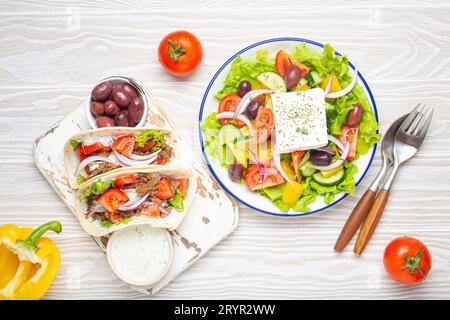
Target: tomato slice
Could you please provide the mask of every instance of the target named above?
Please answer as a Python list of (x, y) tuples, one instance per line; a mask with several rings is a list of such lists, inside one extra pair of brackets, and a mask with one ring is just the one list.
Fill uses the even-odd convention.
[(115, 187), (120, 188), (122, 188), (136, 181), (137, 177), (137, 175), (131, 174), (129, 175), (119, 176), (115, 181), (114, 183)]
[(302, 176), (299, 171), (299, 166), (302, 159), (306, 151), (298, 150), (300, 151), (295, 151), (291, 152), (292, 163), (295, 173), (298, 182), (301, 182), (302, 178)]
[(245, 171), (244, 180), (248, 188), (253, 191), (261, 189), (278, 185), (284, 183), (284, 179), (281, 175), (276, 168), (273, 160), (269, 160), (264, 163), (265, 168), (268, 172), (268, 174), (265, 181), (261, 182), (261, 174), (256, 164), (250, 165), (246, 172)]
[(189, 184), (189, 178), (181, 178), (177, 179), (178, 184), (179, 182), (178, 188), (183, 198), (185, 198), (187, 195)]
[(87, 155), (84, 153), (83, 148), (81, 143), (75, 150), (75, 154), (76, 153), (78, 157), (80, 162), (86, 158), (87, 158)]
[(160, 210), (159, 206), (155, 203), (148, 203), (146, 206), (141, 209), (140, 213), (151, 217), (159, 217), (160, 215)]
[(120, 136), (111, 144), (111, 148), (127, 156), (131, 155), (132, 152), (135, 144), (135, 137), (132, 135), (123, 135), (125, 136)]
[(268, 140), (271, 134), (271, 133), (275, 126), (274, 121), (274, 116), (272, 110), (269, 108), (260, 108), (258, 112), (255, 120), (256, 130), (254, 139), (256, 139), (256, 144), (260, 144)]
[(110, 213), (115, 212), (118, 208), (118, 207), (124, 203), (129, 200), (128, 196), (122, 191), (118, 189), (114, 188), (110, 189), (109, 189), (105, 192), (99, 197), (97, 198), (97, 202), (103, 206), (107, 211), (112, 212)]
[(114, 223), (118, 222), (123, 220), (125, 218), (119, 213), (114, 213), (106, 212), (105, 215), (108, 220)]
[[(224, 96), (219, 105), (218, 113), (226, 112), (231, 111), (229, 112), (234, 112), (236, 109), (241, 99), (240, 95), (234, 94), (229, 94), (225, 96)], [(246, 125), (242, 121), (238, 120), (228, 119), (220, 119), (219, 122), (222, 126), (223, 125), (231, 121), (235, 121), (237, 126), (240, 128)]]
[(83, 151), (85, 155), (89, 155), (104, 148), (103, 144), (99, 142), (98, 142), (88, 145), (81, 144)]
[[(350, 144), (350, 148), (349, 153), (346, 159), (351, 160), (355, 157), (356, 153), (356, 149), (358, 132), (358, 126), (354, 126), (346, 125), (346, 124), (341, 127), (341, 130), (343, 134), (343, 136), (337, 136), (337, 139), (343, 143), (345, 145), (348, 141)], [(339, 153), (342, 154), (342, 150), (338, 149)]]
[(309, 67), (295, 59), (283, 50), (278, 51), (278, 52), (276, 56), (275, 63), (275, 70), (280, 76), (284, 77), (285, 75), (285, 70), (288, 65), (293, 64), (297, 65), (299, 67), (300, 71), (300, 76), (301, 78), (305, 77), (308, 72), (310, 71), (310, 67)]
[(157, 186), (156, 187), (156, 191), (155, 196), (160, 199), (162, 200), (169, 199), (173, 198), (175, 194), (175, 191), (171, 185), (169, 179), (162, 177), (164, 178), (161, 178)]

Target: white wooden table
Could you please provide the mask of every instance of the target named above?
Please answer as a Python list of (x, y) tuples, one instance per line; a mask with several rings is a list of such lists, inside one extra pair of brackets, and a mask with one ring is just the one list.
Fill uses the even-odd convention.
[[(356, 61), (372, 89), (379, 109), (382, 133), (397, 116), (405, 113), (419, 101), (436, 107), (435, 120), (421, 151), (402, 168), (379, 226), (363, 256), (358, 258), (351, 251), (352, 245), (342, 254), (335, 253), (332, 248), (340, 230), (356, 201), (375, 175), (380, 165), (379, 151), (371, 169), (354, 197), (349, 197), (328, 211), (303, 218), (280, 218), (267, 216), (242, 207), (239, 229), (152, 298), (211, 298), (216, 299), (239, 298), (259, 299), (282, 298), (358, 299), (415, 298), (421, 299), (450, 298), (450, 90), (450, 7), (447, 1), (385, 1), (306, 1), (246, 1), (240, 4), (236, 1), (111, 1), (2, 1), (0, 8), (0, 224), (12, 223), (24, 226), (36, 226), (51, 219), (59, 219), (63, 225), (63, 234), (54, 238), (63, 255), (60, 270), (45, 299), (108, 298), (149, 298), (131, 290), (111, 273), (104, 257), (93, 240), (84, 232), (32, 163), (32, 140), (82, 102), (96, 80), (112, 75), (125, 74), (139, 79), (167, 109), (196, 150), (200, 152), (197, 131), (198, 110), (205, 87), (218, 67), (235, 52), (251, 43), (272, 37), (297, 36), (330, 43)], [(419, 238), (428, 245), (433, 257), (433, 266), (429, 278), (420, 286), (409, 288), (394, 284), (383, 271), (382, 258), (384, 248), (392, 238), (406, 234)], [(204, 47), (204, 62), (195, 74), (183, 80), (174, 78), (161, 69), (157, 59), (157, 44), (165, 34), (178, 29), (188, 29), (199, 37)]]

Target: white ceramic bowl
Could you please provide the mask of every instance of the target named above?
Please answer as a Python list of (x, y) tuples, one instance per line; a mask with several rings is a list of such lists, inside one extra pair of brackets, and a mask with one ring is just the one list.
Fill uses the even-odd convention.
[[(167, 230), (158, 228), (152, 228), (164, 233), (165, 238), (168, 242), (168, 257), (167, 262), (163, 269), (160, 273), (141, 281), (140, 280), (132, 279), (128, 276), (120, 272), (119, 268), (118, 268), (114, 262), (114, 257), (112, 257), (111, 248), (115, 240), (116, 241), (120, 241), (120, 234), (127, 231), (128, 228), (124, 228), (119, 230), (112, 233), (108, 241), (107, 246), (106, 253), (108, 262), (111, 268), (118, 278), (127, 283), (131, 285), (142, 287), (150, 287), (157, 282), (168, 272), (173, 261), (173, 243), (172, 238)], [(146, 225), (134, 225), (129, 227), (130, 228), (142, 226)]]
[[(203, 144), (203, 135), (200, 127), (199, 129), (200, 141), (204, 157), (213, 175), (219, 183), (229, 194), (242, 203), (251, 208), (267, 214), (281, 216), (299, 216), (311, 214), (321, 211), (334, 205), (347, 196), (344, 192), (335, 195), (335, 199), (332, 203), (327, 204), (323, 201), (323, 197), (319, 196), (315, 202), (309, 205), (311, 211), (307, 212), (295, 212), (291, 211), (286, 213), (281, 212), (270, 200), (254, 192), (249, 191), (245, 185), (239, 184), (234, 182), (229, 178), (227, 170), (221, 166), (217, 160), (209, 157), (205, 152)], [(235, 54), (222, 65), (211, 80), (204, 94), (199, 115), (199, 127), (203, 119), (210, 114), (217, 111), (218, 105), (218, 101), (213, 95), (223, 87), (223, 82), (229, 72), (232, 61), (238, 56), (247, 57), (254, 56), (258, 50), (264, 49), (268, 50), (270, 56), (274, 56), (278, 50), (283, 49), (289, 52), (293, 51), (296, 45), (303, 41), (312, 50), (318, 52), (322, 51), (323, 45), (317, 42), (305, 39), (297, 38), (276, 38), (262, 41), (251, 45), (241, 50)], [(356, 185), (360, 183), (370, 166), (376, 150), (375, 144), (368, 153), (361, 156), (358, 160), (354, 161), (360, 171), (355, 175)], [(378, 122), (378, 115), (375, 101), (369, 87), (360, 72), (358, 75), (358, 83), (363, 89), (369, 101)], [(354, 69), (354, 65), (349, 62), (350, 67)]]
[[(139, 95), (144, 101), (144, 111), (141, 119), (139, 123), (134, 127), (129, 128), (134, 128), (143, 127), (146, 121), (148, 110), (148, 102), (147, 97), (143, 88), (137, 81), (132, 78), (127, 77), (123, 76), (112, 76), (99, 81), (93, 88), (100, 83), (106, 81), (110, 81), (113, 86), (120, 85), (125, 82), (131, 85), (135, 88)], [(96, 117), (91, 113), (90, 109), (90, 105), (92, 100), (91, 93), (89, 93), (86, 103), (85, 108), (85, 113), (89, 123), (92, 128), (98, 128), (96, 121)]]

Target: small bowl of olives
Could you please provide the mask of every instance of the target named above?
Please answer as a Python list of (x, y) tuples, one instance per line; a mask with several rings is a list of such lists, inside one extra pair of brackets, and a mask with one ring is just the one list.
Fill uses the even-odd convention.
[(148, 104), (145, 92), (141, 86), (136, 81), (131, 78), (119, 76), (114, 76), (101, 80), (92, 90), (87, 100), (86, 107), (86, 114), (88, 121), (92, 128), (112, 127), (116, 126), (127, 127), (140, 127), (144, 126), (148, 110)]

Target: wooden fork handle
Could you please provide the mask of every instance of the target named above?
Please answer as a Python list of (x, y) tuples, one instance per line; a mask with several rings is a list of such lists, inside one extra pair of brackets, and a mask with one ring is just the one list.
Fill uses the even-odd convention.
[(334, 249), (337, 251), (341, 252), (352, 238), (362, 223), (364, 219), (367, 215), (375, 197), (375, 192), (369, 189), (368, 188), (357, 204), (348, 218), (335, 244)]
[(360, 255), (363, 251), (366, 245), (369, 241), (372, 236), (382, 214), (384, 210), (389, 195), (389, 191), (381, 189), (376, 198), (371, 209), (370, 210), (358, 236), (356, 243), (353, 250), (356, 254)]

